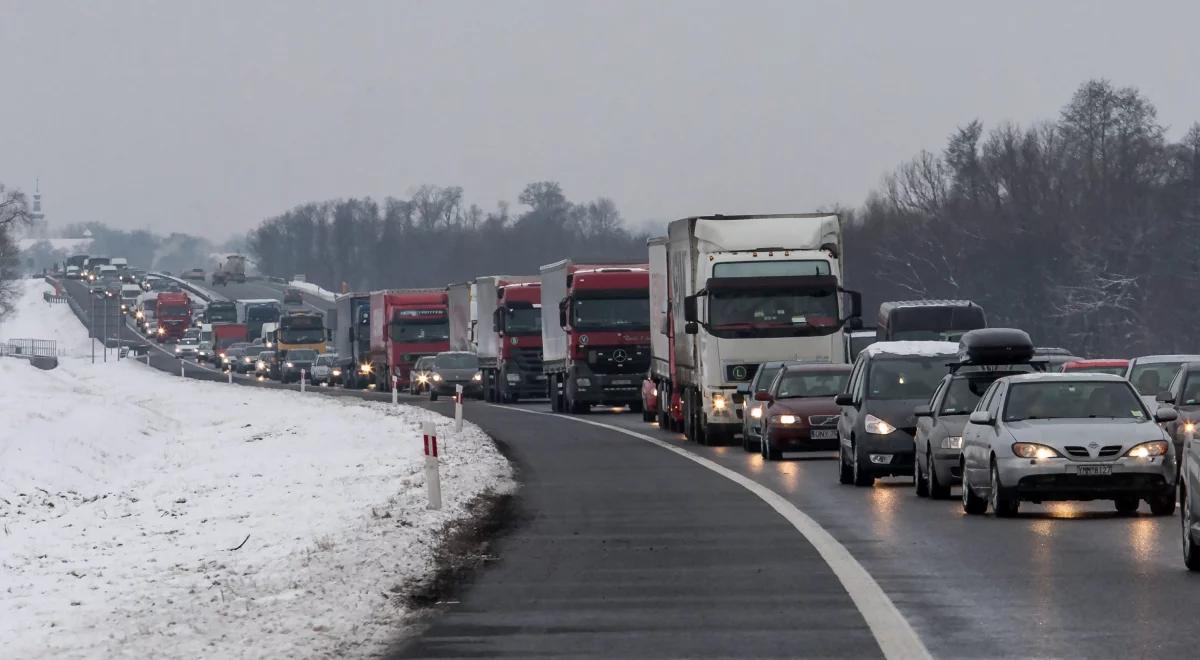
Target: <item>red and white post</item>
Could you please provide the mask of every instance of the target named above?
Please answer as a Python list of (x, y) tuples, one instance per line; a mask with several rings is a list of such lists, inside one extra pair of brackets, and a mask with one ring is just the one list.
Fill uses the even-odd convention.
[(302, 393), (306, 392), (306, 370), (301, 368), (300, 373), (300, 390)]
[(428, 508), (432, 510), (441, 510), (441, 499), (440, 476), (438, 458), (438, 443), (436, 425), (432, 420), (423, 423), (425, 466), (425, 474), (429, 501)]
[(392, 401), (393, 405), (398, 404), (398, 376), (393, 375), (391, 380), (392, 382)]
[(456, 390), (455, 395), (455, 429), (456, 433), (461, 433), (462, 429), (463, 415), (463, 399), (464, 395), (463, 386), (460, 384), (455, 386)]

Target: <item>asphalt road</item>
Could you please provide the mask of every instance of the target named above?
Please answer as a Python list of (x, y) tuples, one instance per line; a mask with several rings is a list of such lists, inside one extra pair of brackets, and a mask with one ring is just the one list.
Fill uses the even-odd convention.
[[(1185, 571), (1179, 552), (1178, 517), (1117, 516), (1109, 503), (1023, 504), (1020, 516), (1011, 520), (965, 517), (957, 501), (929, 501), (914, 497), (910, 479), (886, 479), (865, 490), (837, 484), (833, 454), (770, 464), (738, 447), (703, 448), (642, 422), (639, 415), (600, 410), (578, 418), (517, 412), (548, 410), (543, 402), (504, 407), (469, 401), (465, 415), (507, 446), (521, 478), (519, 526), (496, 545), (498, 559), (416, 638), (397, 648), (400, 657), (587, 655), (608, 657), (773, 656), (873, 657), (881, 652), (858, 609), (810, 543), (778, 514), (744, 488), (659, 446), (581, 420), (640, 432), (717, 463), (782, 496), (825, 528), (875, 579), (935, 658), (1194, 656), (1192, 605), (1200, 578)], [(248, 283), (233, 297), (268, 297)], [(169, 370), (173, 356), (164, 354), (151, 362)]]

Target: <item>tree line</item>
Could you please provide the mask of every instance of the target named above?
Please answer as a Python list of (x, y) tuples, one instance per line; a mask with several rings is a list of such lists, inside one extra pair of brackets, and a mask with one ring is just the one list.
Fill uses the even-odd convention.
[(489, 212), (464, 203), (462, 187), (421, 186), (406, 199), (389, 197), (380, 202), (370, 198), (341, 199), (301, 205), (266, 221), (250, 233), (247, 242), (261, 273), (289, 277), (298, 273), (328, 289), (338, 291), (344, 283), (351, 291), (395, 287), (433, 287), (487, 273), (534, 274), (539, 266), (569, 256), (583, 262), (591, 260), (646, 260), (645, 236), (628, 232), (615, 204), (607, 197), (580, 203), (570, 202), (557, 182), (538, 182), (527, 185), (517, 198), (522, 210), (516, 213), (504, 202)]
[(846, 239), (848, 280), (872, 301), (923, 298), (968, 298), (983, 305), (992, 325), (1026, 328), (1039, 345), (1061, 345), (1081, 355), (1122, 357), (1148, 353), (1200, 351), (1196, 330), (1200, 309), (1193, 302), (1200, 291), (1200, 262), (1194, 248), (1200, 225), (1200, 125), (1193, 125), (1179, 141), (1168, 140), (1153, 104), (1134, 88), (1118, 88), (1104, 80), (1091, 80), (1080, 87), (1054, 120), (1023, 127), (1007, 122), (987, 131), (975, 120), (955, 130), (941, 152), (923, 152), (891, 173), (851, 218)]

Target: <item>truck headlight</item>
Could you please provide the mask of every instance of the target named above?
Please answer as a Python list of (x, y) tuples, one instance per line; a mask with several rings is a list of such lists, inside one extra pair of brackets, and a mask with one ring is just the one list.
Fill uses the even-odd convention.
[(771, 416), (770, 421), (777, 424), (784, 425), (791, 425), (797, 423), (797, 419), (796, 415), (786, 414), (778, 415)]
[(288, 362), (284, 365), (288, 368), (293, 368), (294, 366), (295, 365), (291, 362)]
[(476, 372), (472, 377), (472, 381), (477, 382), (481, 382), (482, 378), (482, 374), (480, 372)]
[(1125, 455), (1132, 458), (1145, 458), (1165, 455), (1168, 450), (1168, 443), (1164, 441), (1159, 440), (1139, 444), (1130, 449)]
[(942, 449), (962, 449), (963, 440), (961, 436), (947, 436), (942, 439), (940, 445)]
[(334, 368), (336, 369), (332, 369), (331, 374), (336, 377), (341, 376), (342, 372), (341, 369), (340, 369)]
[(421, 373), (423, 374), (418, 374), (416, 378), (418, 382), (423, 384), (428, 382), (429, 378), (428, 374)]
[(372, 367), (370, 363), (362, 363), (359, 368), (360, 373), (365, 375), (371, 373)]
[(881, 435), (886, 435), (894, 432), (897, 428), (886, 421), (867, 413), (864, 419), (864, 425), (866, 432)]
[(725, 411), (727, 404), (724, 394), (714, 393), (711, 398), (712, 406), (715, 411)]
[(251, 358), (247, 357), (246, 357), (244, 358), (243, 359), (244, 363), (249, 364), (252, 362)]
[(1058, 451), (1051, 447), (1044, 445), (1035, 443), (1017, 442), (1012, 445), (1012, 450), (1015, 455), (1022, 458), (1039, 459), (1047, 459), (1061, 456)]
[(164, 335), (165, 333), (165, 329), (161, 327), (159, 327), (157, 331), (158, 334), (160, 335)]

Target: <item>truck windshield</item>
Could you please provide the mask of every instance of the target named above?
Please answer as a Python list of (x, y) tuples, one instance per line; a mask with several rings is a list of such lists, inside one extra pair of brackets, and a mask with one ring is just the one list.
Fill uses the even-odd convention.
[(649, 297), (637, 297), (635, 298), (593, 298), (575, 299), (572, 306), (573, 312), (571, 326), (577, 330), (649, 330)]
[(770, 291), (746, 289), (712, 291), (709, 295), (709, 323), (712, 333), (724, 337), (783, 336), (807, 336), (831, 334), (839, 328), (838, 296), (834, 295), (814, 295), (809, 292), (780, 290)]
[(1079, 418), (1100, 418), (1146, 420), (1147, 416), (1140, 400), (1125, 381), (1073, 381), (1018, 383), (1012, 385), (1006, 400), (1004, 421), (1020, 421), (1030, 419)]
[(163, 305), (158, 308), (158, 315), (163, 316), (182, 316), (188, 313), (189, 310), (187, 306), (175, 304), (176, 305)]
[(389, 334), (391, 341), (399, 343), (423, 343), (447, 341), (449, 337), (448, 320), (443, 317), (427, 319), (411, 318), (394, 321), (390, 326)]
[(509, 308), (505, 325), (505, 333), (509, 335), (526, 335), (539, 334), (541, 330), (541, 309), (530, 306), (526, 307)]
[(950, 355), (937, 355), (876, 360), (871, 365), (867, 385), (867, 398), (873, 400), (913, 400), (927, 401), (947, 372), (946, 362), (950, 359)]
[(237, 313), (236, 306), (226, 305), (210, 304), (206, 313), (207, 318), (210, 323), (236, 323), (237, 319)]
[(829, 262), (821, 260), (787, 260), (785, 261), (743, 261), (720, 263), (714, 264), (713, 273), (713, 278), (744, 277), (766, 277), (831, 275)]
[(279, 319), (279, 310), (272, 306), (258, 306), (256, 307), (251, 307), (246, 310), (246, 317), (248, 322), (277, 322)]

